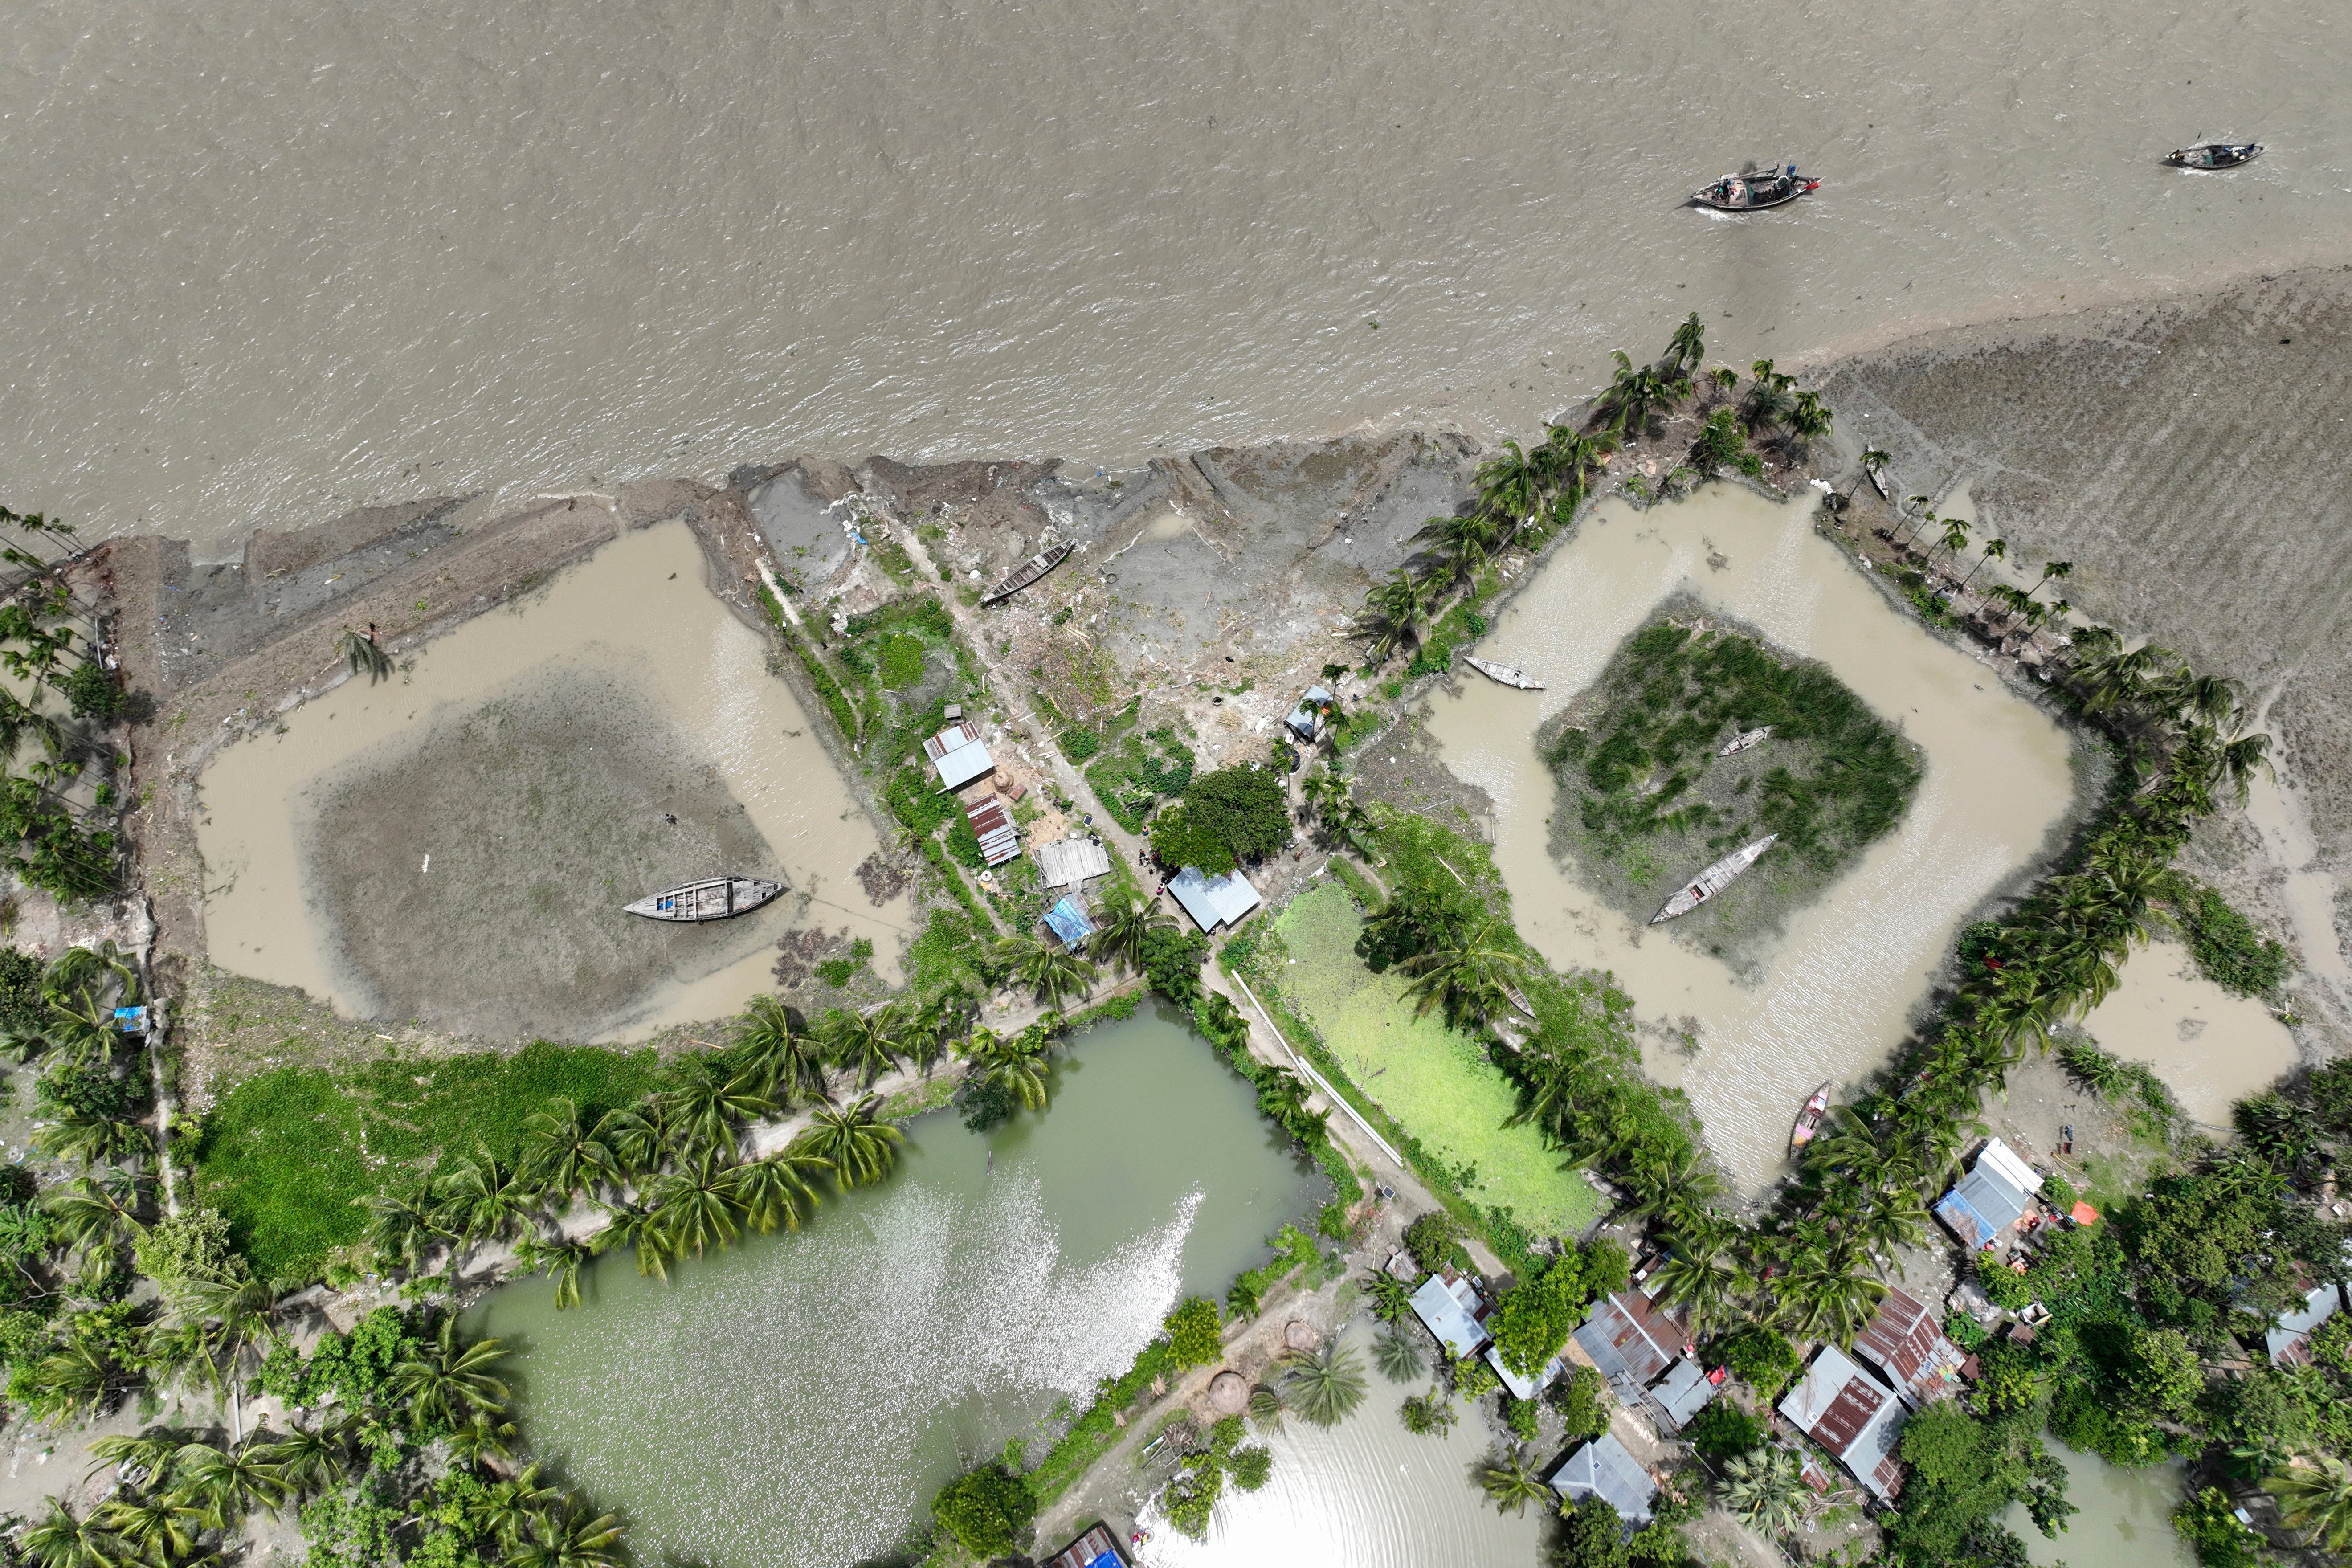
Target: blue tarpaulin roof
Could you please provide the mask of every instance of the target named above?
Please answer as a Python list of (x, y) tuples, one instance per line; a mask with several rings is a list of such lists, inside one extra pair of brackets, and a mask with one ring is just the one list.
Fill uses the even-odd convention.
[(1059, 900), (1044, 917), (1044, 921), (1067, 947), (1074, 947), (1092, 934), (1096, 930), (1085, 914), (1071, 900), (1066, 897)]

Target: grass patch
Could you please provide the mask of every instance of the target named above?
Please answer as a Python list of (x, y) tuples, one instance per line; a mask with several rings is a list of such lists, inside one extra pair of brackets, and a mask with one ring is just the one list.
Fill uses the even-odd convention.
[(1172, 728), (1162, 726), (1139, 734), (1124, 730), (1085, 773), (1097, 800), (1129, 833), (1142, 832), (1144, 818), (1160, 799), (1180, 796), (1192, 779), (1195, 762), (1194, 753), (1179, 739)]
[[(1579, 861), (1590, 882), (1626, 913), (1643, 919), (1654, 913), (1664, 888), (1741, 845), (1777, 833), (1780, 843), (1761, 865), (1691, 917), (1720, 942), (1776, 927), (1785, 913), (1816, 895), (1899, 821), (1922, 778), (1918, 750), (1820, 665), (1784, 658), (1750, 637), (1682, 624), (1690, 608), (1672, 605), (1665, 616), (1629, 639), (1592, 690), (1580, 699), (1544, 736), (1544, 754), (1562, 796), (1553, 820), (1553, 850)], [(1728, 758), (1718, 753), (1737, 734), (1765, 725), (1771, 732), (1762, 742)]]
[(651, 1049), (625, 1053), (540, 1042), (512, 1055), (488, 1053), (431, 1058), (389, 1056), (354, 1068), (283, 1067), (248, 1080), (225, 1094), (203, 1121), (193, 1164), (200, 1193), (229, 1217), (241, 1247), (265, 1279), (295, 1281), (313, 1276), (334, 1250), (356, 1239), (364, 1223), (362, 1199), (411, 1184), (415, 1174), (482, 1144), (502, 1159), (512, 1160), (522, 1151), (524, 1121), (556, 1098), (572, 1098), (587, 1118), (638, 1099), (656, 1082), (656, 1057)]
[(1560, 1159), (1531, 1127), (1503, 1127), (1518, 1104), (1514, 1085), (1473, 1041), (1445, 1027), (1436, 1016), (1416, 1017), (1399, 977), (1372, 975), (1353, 951), (1363, 921), (1345, 888), (1327, 883), (1291, 901), (1276, 922), (1283, 955), (1266, 970), (1292, 1009), (1310, 1024), (1356, 1086), (1442, 1165), (1452, 1184), (1480, 1209), (1508, 1208), (1521, 1225), (1541, 1234), (1575, 1236), (1599, 1215), (1600, 1197), (1578, 1174), (1559, 1170)]
[(2284, 944), (2265, 937), (2215, 889), (2183, 878), (2184, 890), (2171, 900), (2173, 912), (2185, 935), (2200, 973), (2237, 995), (2253, 997), (2273, 994), (2294, 970), (2294, 961)]

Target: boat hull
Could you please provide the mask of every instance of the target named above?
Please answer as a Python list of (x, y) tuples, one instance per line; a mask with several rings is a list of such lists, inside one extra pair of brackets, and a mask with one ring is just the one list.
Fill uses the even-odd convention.
[(1778, 840), (1776, 833), (1741, 848), (1708, 866), (1670, 899), (1650, 923), (1658, 924), (1690, 912), (1716, 896), (1748, 869)]
[(721, 877), (703, 879), (655, 893), (624, 905), (624, 911), (651, 920), (673, 923), (699, 923), (732, 918), (765, 906), (786, 890), (782, 882), (751, 878)]
[(2191, 170), (2218, 171), (2242, 167), (2258, 158), (2265, 149), (2261, 143), (2238, 144), (2211, 143), (2175, 151), (2165, 160), (2170, 165)]
[(1799, 1114), (1792, 1127), (1790, 1147), (1792, 1154), (1801, 1151), (1814, 1139), (1826, 1114), (1830, 1084), (1824, 1083), (1809, 1100)]
[(1076, 546), (1066, 544), (1034, 555), (983, 596), (982, 605), (992, 605), (1013, 595), (1044, 577), (1070, 554)]
[(1512, 667), (1466, 655), (1464, 658), (1471, 667), (1498, 684), (1523, 690), (1541, 690), (1543, 685), (1523, 671)]
[(1822, 181), (1792, 174), (1728, 176), (1694, 194), (1692, 203), (1714, 210), (1730, 213), (1763, 211), (1784, 205), (1817, 189)]

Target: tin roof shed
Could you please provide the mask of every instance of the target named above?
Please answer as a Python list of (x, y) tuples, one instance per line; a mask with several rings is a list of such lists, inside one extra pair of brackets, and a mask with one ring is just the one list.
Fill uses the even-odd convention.
[(1235, 923), (1261, 904), (1262, 900), (1253, 886), (1236, 870), (1218, 878), (1207, 878), (1198, 868), (1187, 867), (1168, 883), (1169, 890), (1203, 932), (1213, 932), (1223, 926)]
[(1569, 1504), (1594, 1495), (1608, 1502), (1629, 1526), (1644, 1526), (1651, 1519), (1651, 1504), (1658, 1489), (1643, 1468), (1613, 1435), (1604, 1434), (1567, 1455), (1547, 1481)]
[(1891, 1501), (1902, 1488), (1903, 1468), (1896, 1456), (1898, 1433), (1908, 1414), (1901, 1401), (1887, 1388), (1832, 1345), (1824, 1345), (1778, 1407), (1780, 1414), (1832, 1452), (1864, 1486), (1883, 1501)]

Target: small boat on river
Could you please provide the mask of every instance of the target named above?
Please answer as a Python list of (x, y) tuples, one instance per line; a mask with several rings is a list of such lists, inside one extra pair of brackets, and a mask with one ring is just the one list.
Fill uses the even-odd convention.
[(1065, 543), (1033, 555), (982, 598), (982, 605), (993, 604), (1011, 596), (1042, 578), (1071, 553), (1074, 546)]
[(1656, 924), (1686, 914), (1717, 894), (1750, 868), (1777, 841), (1777, 832), (1747, 846), (1707, 867), (1670, 899), (1650, 923)]
[(1497, 683), (1520, 689), (1534, 690), (1544, 689), (1543, 685), (1526, 672), (1516, 668), (1465, 654), (1465, 659), (1471, 667)]
[(625, 904), (624, 911), (657, 921), (693, 923), (732, 918), (766, 905), (786, 889), (782, 881), (723, 876), (681, 885)]
[(2171, 152), (2164, 161), (2169, 165), (2192, 170), (2215, 171), (2231, 169), (2244, 165), (2261, 155), (2265, 149), (2263, 143), (2238, 143), (2212, 142)]
[(1783, 205), (1819, 188), (1821, 180), (1799, 174), (1791, 164), (1761, 173), (1748, 172), (1725, 177), (1696, 193), (1691, 199), (1695, 204), (1718, 211), (1734, 212), (1756, 211)]
[(1816, 1135), (1826, 1114), (1831, 1085), (1825, 1081), (1809, 1099), (1795, 1120), (1790, 1142), (1790, 1152), (1794, 1154), (1802, 1150)]
[(1769, 737), (1772, 727), (1768, 725), (1743, 731), (1738, 735), (1720, 751), (1719, 756), (1727, 757), (1752, 748)]

